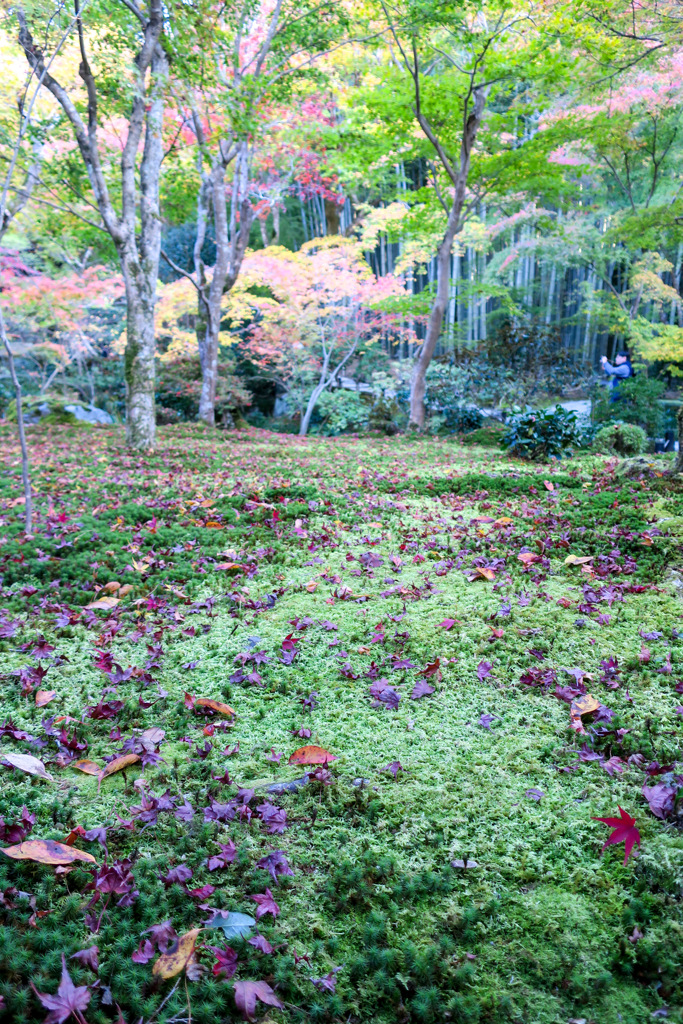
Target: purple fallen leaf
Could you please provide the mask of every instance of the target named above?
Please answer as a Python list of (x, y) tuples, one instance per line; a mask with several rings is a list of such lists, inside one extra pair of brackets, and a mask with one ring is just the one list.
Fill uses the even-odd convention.
[(280, 912), (279, 906), (276, 902), (270, 889), (266, 888), (265, 893), (252, 895), (248, 897), (258, 904), (255, 914), (257, 920), (267, 914), (271, 914), (274, 918), (278, 916)]
[(283, 1008), (283, 1004), (278, 998), (271, 987), (264, 981), (237, 981), (234, 986), (235, 1005), (246, 1020), (255, 1020), (256, 999), (266, 1004), (278, 1008)]
[(601, 766), (612, 778), (615, 774), (622, 774), (626, 767), (626, 766), (622, 759), (615, 755), (602, 762)]
[(434, 687), (430, 686), (425, 680), (419, 680), (415, 685), (410, 695), (411, 700), (416, 700), (434, 693)]
[(384, 767), (381, 771), (387, 771), (391, 773), (396, 780), (398, 772), (403, 770), (403, 766), (401, 765), (400, 761), (396, 760), (391, 762)]
[(83, 965), (89, 967), (97, 975), (99, 971), (99, 965), (98, 958), (99, 950), (97, 944), (86, 949), (80, 950), (73, 954), (69, 959), (77, 959)]
[(492, 665), (488, 662), (484, 660), (479, 663), (477, 667), (477, 675), (480, 681), (482, 681), (486, 678), (491, 675)]
[(664, 783), (660, 783), (650, 787), (643, 785), (642, 792), (649, 805), (651, 812), (660, 819), (665, 819), (673, 812), (678, 788), (677, 786), (669, 786)]
[(228, 979), (234, 975), (238, 965), (238, 956), (234, 949), (228, 946), (223, 948), (212, 946), (205, 947), (212, 952), (217, 959), (212, 968), (212, 972), (215, 977), (223, 976)]
[(293, 876), (294, 872), (291, 868), (282, 850), (276, 850), (260, 859), (256, 864), (256, 868), (262, 868), (270, 873), (274, 882), (277, 882), (278, 876)]
[(491, 723), (499, 717), (488, 713), (485, 713), (480, 716), (478, 723), (482, 728), (489, 730), (491, 729)]
[(274, 948), (264, 936), (258, 934), (247, 940), (247, 943), (265, 954), (271, 954)]
[(227, 844), (217, 843), (220, 848), (220, 853), (212, 856), (208, 859), (207, 866), (210, 872), (221, 869), (234, 862), (236, 855), (236, 847), (232, 840), (228, 839)]
[(449, 618), (447, 618), (437, 625), (437, 626), (446, 630), (450, 630), (456, 623), (457, 620)]
[(326, 976), (319, 978), (310, 977), (309, 979), (314, 986), (320, 991), (326, 991), (331, 993), (335, 993), (337, 980), (336, 973), (341, 970), (343, 965), (333, 968)]
[(44, 1008), (50, 1011), (44, 1024), (62, 1024), (73, 1014), (76, 1020), (82, 1019), (82, 1013), (88, 1006), (91, 996), (87, 986), (74, 986), (65, 964), (64, 954), (62, 954), (62, 974), (60, 984), (55, 994), (39, 993), (31, 981), (31, 987)]
[(192, 878), (193, 874), (192, 870), (186, 864), (181, 864), (170, 870), (166, 876), (162, 877), (162, 880), (166, 888), (176, 883), (181, 884), (187, 882)]
[(538, 788), (533, 787), (526, 790), (524, 795), (529, 799), (538, 802), (543, 798), (545, 794)]
[(131, 956), (131, 960), (135, 963), (142, 964), (148, 963), (154, 955), (154, 947), (152, 943), (149, 939), (144, 940), (140, 940), (138, 948)]

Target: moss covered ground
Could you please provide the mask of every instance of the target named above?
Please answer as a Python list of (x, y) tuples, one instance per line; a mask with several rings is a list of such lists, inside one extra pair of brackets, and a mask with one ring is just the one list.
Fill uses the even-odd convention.
[[(272, 1022), (641, 1022), (660, 1017), (683, 1022), (683, 818), (675, 788), (683, 782), (683, 603), (678, 590), (683, 524), (683, 491), (662, 476), (622, 482), (604, 457), (531, 466), (449, 440), (293, 438), (253, 430), (216, 436), (194, 427), (162, 428), (156, 452), (141, 458), (125, 451), (121, 430), (57, 427), (30, 430), (37, 517), (33, 539), (23, 538), (19, 460), (11, 428), (0, 433), (1, 757), (24, 752), (42, 760), (52, 779), (0, 766), (3, 847), (25, 839), (69, 840), (98, 861), (65, 869), (0, 856), (0, 1014), (15, 1023), (45, 1019), (37, 993), (55, 993), (65, 958), (74, 985), (88, 986), (88, 1023), (153, 1021), (203, 1024), (242, 1019), (234, 998), (241, 981), (263, 981), (280, 1007), (256, 1001), (254, 1015)], [(164, 981), (153, 973), (168, 920), (178, 936), (201, 927), (189, 970)], [(206, 925), (218, 910), (253, 915), (268, 888), (278, 905), (240, 938)], [(594, 818), (615, 816), (620, 806), (635, 818), (641, 842), (625, 865), (623, 843), (601, 849), (611, 830)], [(269, 792), (273, 783), (302, 779), (303, 769), (287, 763), (292, 752), (311, 743), (337, 756), (300, 786)], [(142, 760), (101, 780), (73, 766), (84, 757), (100, 765), (126, 751)], [(600, 709), (577, 720), (569, 687), (592, 693)], [(236, 715), (202, 714), (201, 697), (228, 703)], [(657, 816), (642, 786), (667, 788)], [(131, 588), (109, 609), (86, 606), (120, 593), (109, 583)], [(221, 849), (229, 851), (224, 866), (208, 870)]]

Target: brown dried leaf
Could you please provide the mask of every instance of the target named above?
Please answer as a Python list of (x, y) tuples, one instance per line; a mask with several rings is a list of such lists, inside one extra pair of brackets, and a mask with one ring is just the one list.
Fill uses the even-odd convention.
[(593, 713), (601, 707), (600, 702), (590, 694), (584, 694), (574, 699), (571, 704), (571, 714), (581, 716)]
[(100, 773), (100, 778), (103, 779), (125, 768), (134, 763), (140, 761), (140, 755), (133, 753), (129, 753), (116, 758), (112, 761), (108, 763)]
[(119, 602), (119, 599), (111, 596), (105, 596), (86, 605), (86, 608), (97, 610), (110, 610), (117, 606)]
[(20, 860), (28, 860), (47, 865), (68, 865), (78, 861), (83, 861), (96, 864), (96, 859), (90, 854), (60, 842), (49, 840), (33, 839), (8, 848), (0, 849), (0, 852), (13, 859)]
[(71, 767), (72, 767), (89, 775), (98, 776), (101, 770), (99, 765), (92, 761), (87, 759), (82, 759), (72, 763)]
[(192, 960), (195, 948), (196, 941), (201, 929), (197, 928), (187, 932), (174, 941), (167, 952), (161, 955), (153, 966), (152, 974), (164, 980), (171, 979), (181, 972)]
[(46, 769), (42, 761), (38, 758), (31, 755), (11, 752), (8, 752), (3, 755), (3, 760), (11, 766), (27, 773), (50, 781), (54, 781), (53, 777)]
[(221, 714), (229, 716), (234, 716), (235, 714), (234, 710), (226, 704), (209, 698), (200, 698), (195, 701), (195, 706), (207, 708)]
[(57, 691), (49, 691), (40, 689), (36, 691), (35, 698), (35, 703), (36, 707), (42, 707), (46, 705), (57, 696)]

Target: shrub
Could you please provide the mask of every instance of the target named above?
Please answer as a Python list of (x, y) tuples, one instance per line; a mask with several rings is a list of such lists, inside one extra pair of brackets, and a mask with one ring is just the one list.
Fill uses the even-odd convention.
[(594, 447), (597, 451), (607, 454), (617, 454), (623, 456), (632, 456), (640, 454), (645, 450), (647, 439), (645, 432), (641, 427), (634, 424), (624, 423), (615, 423), (603, 427), (595, 434)]
[(512, 417), (501, 439), (501, 445), (510, 454), (520, 458), (532, 460), (541, 460), (571, 452), (574, 447), (580, 447), (582, 443), (582, 432), (575, 413), (558, 406), (552, 410), (529, 410)]
[(463, 445), (479, 445), (487, 447), (500, 447), (500, 443), (503, 435), (507, 432), (507, 427), (501, 423), (494, 422), (481, 427), (466, 434), (462, 439)]
[(322, 422), (315, 432), (328, 436), (338, 435), (348, 430), (361, 430), (367, 426), (369, 414), (369, 404), (358, 392), (342, 389), (327, 391), (322, 394), (317, 404), (317, 409), (322, 418)]
[[(159, 362), (156, 389), (156, 403), (167, 411), (166, 416), (172, 410), (176, 412), (179, 420), (194, 420), (198, 414), (202, 383), (200, 362), (198, 357)], [(250, 405), (252, 397), (239, 378), (232, 373), (232, 365), (219, 362), (215, 411), (217, 423), (229, 427), (234, 426), (234, 416), (240, 410)]]
[(611, 402), (611, 388), (600, 387), (593, 397), (593, 419), (598, 424), (614, 422), (621, 422), (641, 426), (650, 437), (658, 436), (662, 425), (664, 410), (659, 401), (665, 389), (665, 384), (659, 380), (649, 379), (642, 373), (637, 376), (620, 381), (617, 401)]
[(387, 398), (383, 392), (376, 394), (369, 415), (368, 426), (373, 430), (379, 430), (388, 435), (393, 435), (399, 432), (400, 428), (399, 422), (401, 414), (395, 399)]
[(463, 405), (444, 406), (443, 412), (445, 419), (445, 424), (448, 429), (454, 432), (465, 433), (476, 430), (481, 427), (483, 420), (483, 416), (479, 409), (473, 406)]

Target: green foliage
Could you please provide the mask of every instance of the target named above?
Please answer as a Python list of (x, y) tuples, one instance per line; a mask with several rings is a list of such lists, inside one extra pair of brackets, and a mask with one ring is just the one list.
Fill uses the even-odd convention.
[(501, 446), (515, 457), (532, 460), (545, 460), (552, 456), (560, 456), (571, 453), (574, 448), (581, 447), (583, 438), (576, 414), (558, 405), (554, 410), (529, 410), (512, 417), (507, 424), (507, 428), (501, 439)]
[(480, 445), (486, 447), (499, 448), (502, 436), (506, 433), (507, 428), (501, 423), (493, 422), (487, 424), (466, 434), (462, 439), (462, 443), (466, 445)]
[(597, 451), (607, 454), (615, 454), (623, 456), (634, 456), (640, 454), (645, 450), (647, 442), (647, 436), (644, 430), (635, 424), (621, 423), (616, 423), (601, 428), (595, 435), (593, 446)]
[(314, 431), (325, 436), (332, 436), (351, 431), (363, 430), (367, 426), (370, 413), (370, 403), (361, 393), (354, 391), (339, 388), (332, 391), (326, 391), (320, 396), (316, 408), (321, 421)]
[(635, 376), (619, 382), (617, 401), (611, 401), (611, 389), (602, 387), (595, 390), (593, 401), (593, 419), (597, 424), (618, 421), (639, 425), (651, 437), (656, 437), (660, 431), (664, 413), (663, 408), (659, 401), (665, 390), (665, 383), (656, 379), (650, 378), (644, 373), (640, 373)]

